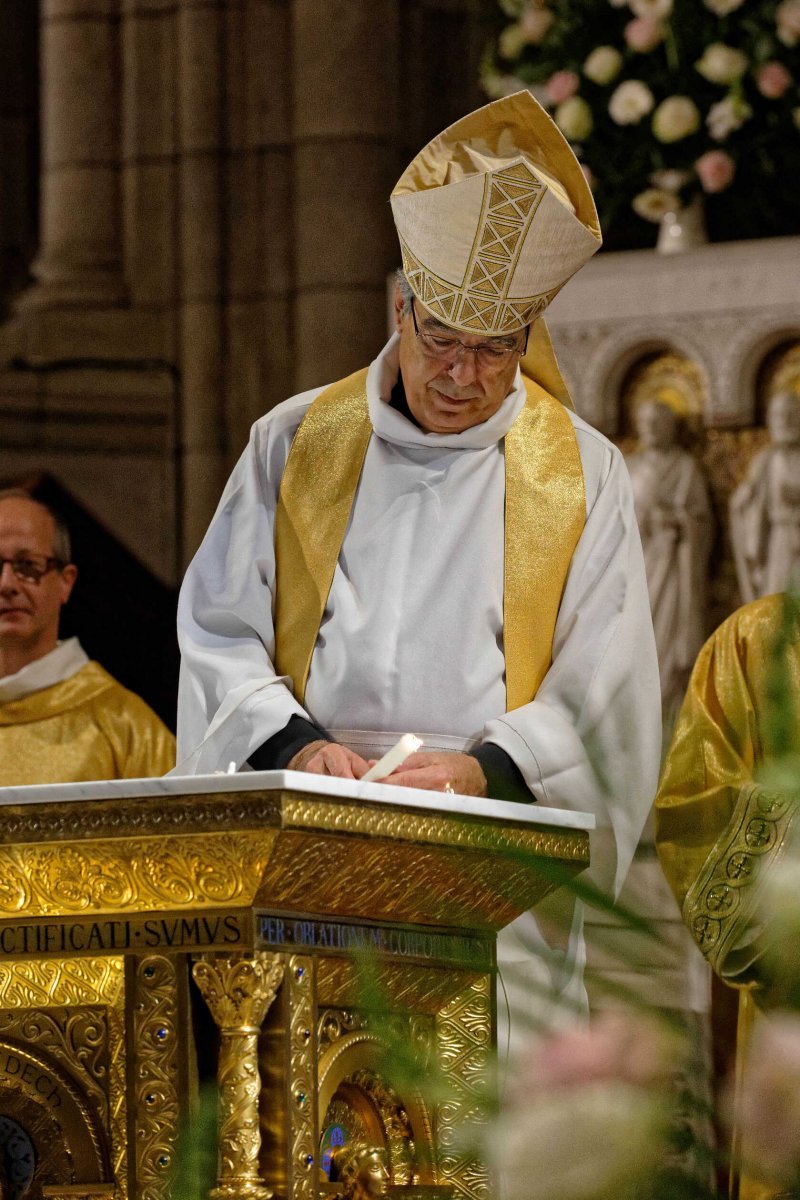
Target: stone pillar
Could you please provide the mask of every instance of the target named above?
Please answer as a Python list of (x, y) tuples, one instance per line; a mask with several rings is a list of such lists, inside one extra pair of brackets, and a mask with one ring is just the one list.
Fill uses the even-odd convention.
[(399, 260), (388, 199), (401, 167), (397, 151), (398, 109), (400, 100), (398, 0), (340, 0), (335, 4), (321, 4), (316, 0), (293, 0), (295, 260), (296, 301), (295, 316), (296, 390), (338, 378), (367, 363), (386, 340), (386, 274)]
[(19, 309), (71, 306), (103, 306), (124, 300), (120, 247), (118, 53), (117, 0), (41, 0), (42, 153), (40, 250), (32, 268), (37, 283), (20, 298)]
[(260, 1078), (258, 1064), (258, 1037), (261, 1026), (283, 978), (284, 961), (282, 956), (256, 951), (251, 959), (237, 955), (209, 954), (195, 962), (192, 974), (221, 1033), (218, 1069), (219, 1099), (219, 1171), (217, 1185), (210, 1193), (211, 1200), (270, 1200), (271, 1193), (261, 1180), (258, 1161), (261, 1142), (259, 1119)]
[(224, 205), (221, 162), (224, 132), (224, 81), (223, 76), (224, 4), (207, 0), (179, 0), (176, 33), (178, 115), (178, 226), (181, 290), (177, 317), (178, 363), (182, 379), (180, 431), (183, 558), (189, 560), (200, 542), (218, 502), (224, 484), (226, 434), (224, 392), (223, 283), (223, 223)]
[(229, 462), (239, 457), (254, 421), (293, 392), (294, 360), (292, 339), (293, 275), (292, 151), (290, 9), (285, 0), (240, 0), (229, 5), (226, 14), (226, 192), (229, 197), (226, 218), (226, 340), (228, 355), (226, 377), (226, 416)]

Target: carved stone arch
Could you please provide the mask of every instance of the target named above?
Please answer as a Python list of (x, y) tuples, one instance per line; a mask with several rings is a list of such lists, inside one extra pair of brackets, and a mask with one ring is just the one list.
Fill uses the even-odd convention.
[(591, 375), (602, 399), (603, 412), (602, 427), (611, 437), (622, 433), (620, 404), (625, 383), (638, 362), (659, 354), (676, 354), (695, 364), (702, 373), (707, 384), (706, 395), (710, 393), (710, 372), (703, 346), (687, 335), (685, 331), (674, 328), (665, 329), (654, 322), (652, 328), (637, 326), (635, 332), (620, 334), (606, 341), (593, 362)]
[(744, 349), (740, 363), (740, 373), (750, 399), (749, 424), (764, 425), (766, 403), (776, 377), (784, 373), (789, 360), (797, 357), (800, 373), (800, 325), (791, 326), (782, 325), (769, 330), (759, 332)]
[(24, 1194), (24, 1200), (41, 1200), (42, 1188), (68, 1184), (94, 1184), (112, 1181), (106, 1137), (90, 1105), (70, 1077), (49, 1055), (37, 1053), (10, 1040), (2, 1040), (0, 1044), (0, 1114), (15, 1120), (33, 1144), (36, 1162), (33, 1180)]

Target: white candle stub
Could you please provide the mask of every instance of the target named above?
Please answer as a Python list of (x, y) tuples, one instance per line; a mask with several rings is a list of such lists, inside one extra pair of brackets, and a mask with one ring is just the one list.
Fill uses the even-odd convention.
[(362, 776), (361, 782), (369, 782), (385, 779), (405, 761), (409, 756), (417, 751), (424, 744), (421, 739), (412, 734), (405, 734), (381, 759)]

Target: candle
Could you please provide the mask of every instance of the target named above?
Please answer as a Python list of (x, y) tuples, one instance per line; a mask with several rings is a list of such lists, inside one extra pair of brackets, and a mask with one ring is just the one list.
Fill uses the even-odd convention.
[(417, 751), (424, 743), (421, 739), (412, 734), (405, 734), (400, 739), (362, 778), (361, 782), (368, 782), (385, 779), (411, 755)]

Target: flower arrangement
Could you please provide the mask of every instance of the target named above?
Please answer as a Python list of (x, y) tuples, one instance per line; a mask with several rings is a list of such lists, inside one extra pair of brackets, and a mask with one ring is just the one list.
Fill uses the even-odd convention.
[(577, 153), (595, 192), (603, 226), (612, 243), (639, 240), (646, 225), (628, 220), (631, 212), (654, 223), (699, 193), (705, 193), (712, 235), (722, 238), (800, 233), (795, 186), (800, 160), (800, 0), (548, 0), (498, 0), (500, 28), (483, 64), (482, 85), (492, 99), (526, 87), (547, 107)]

